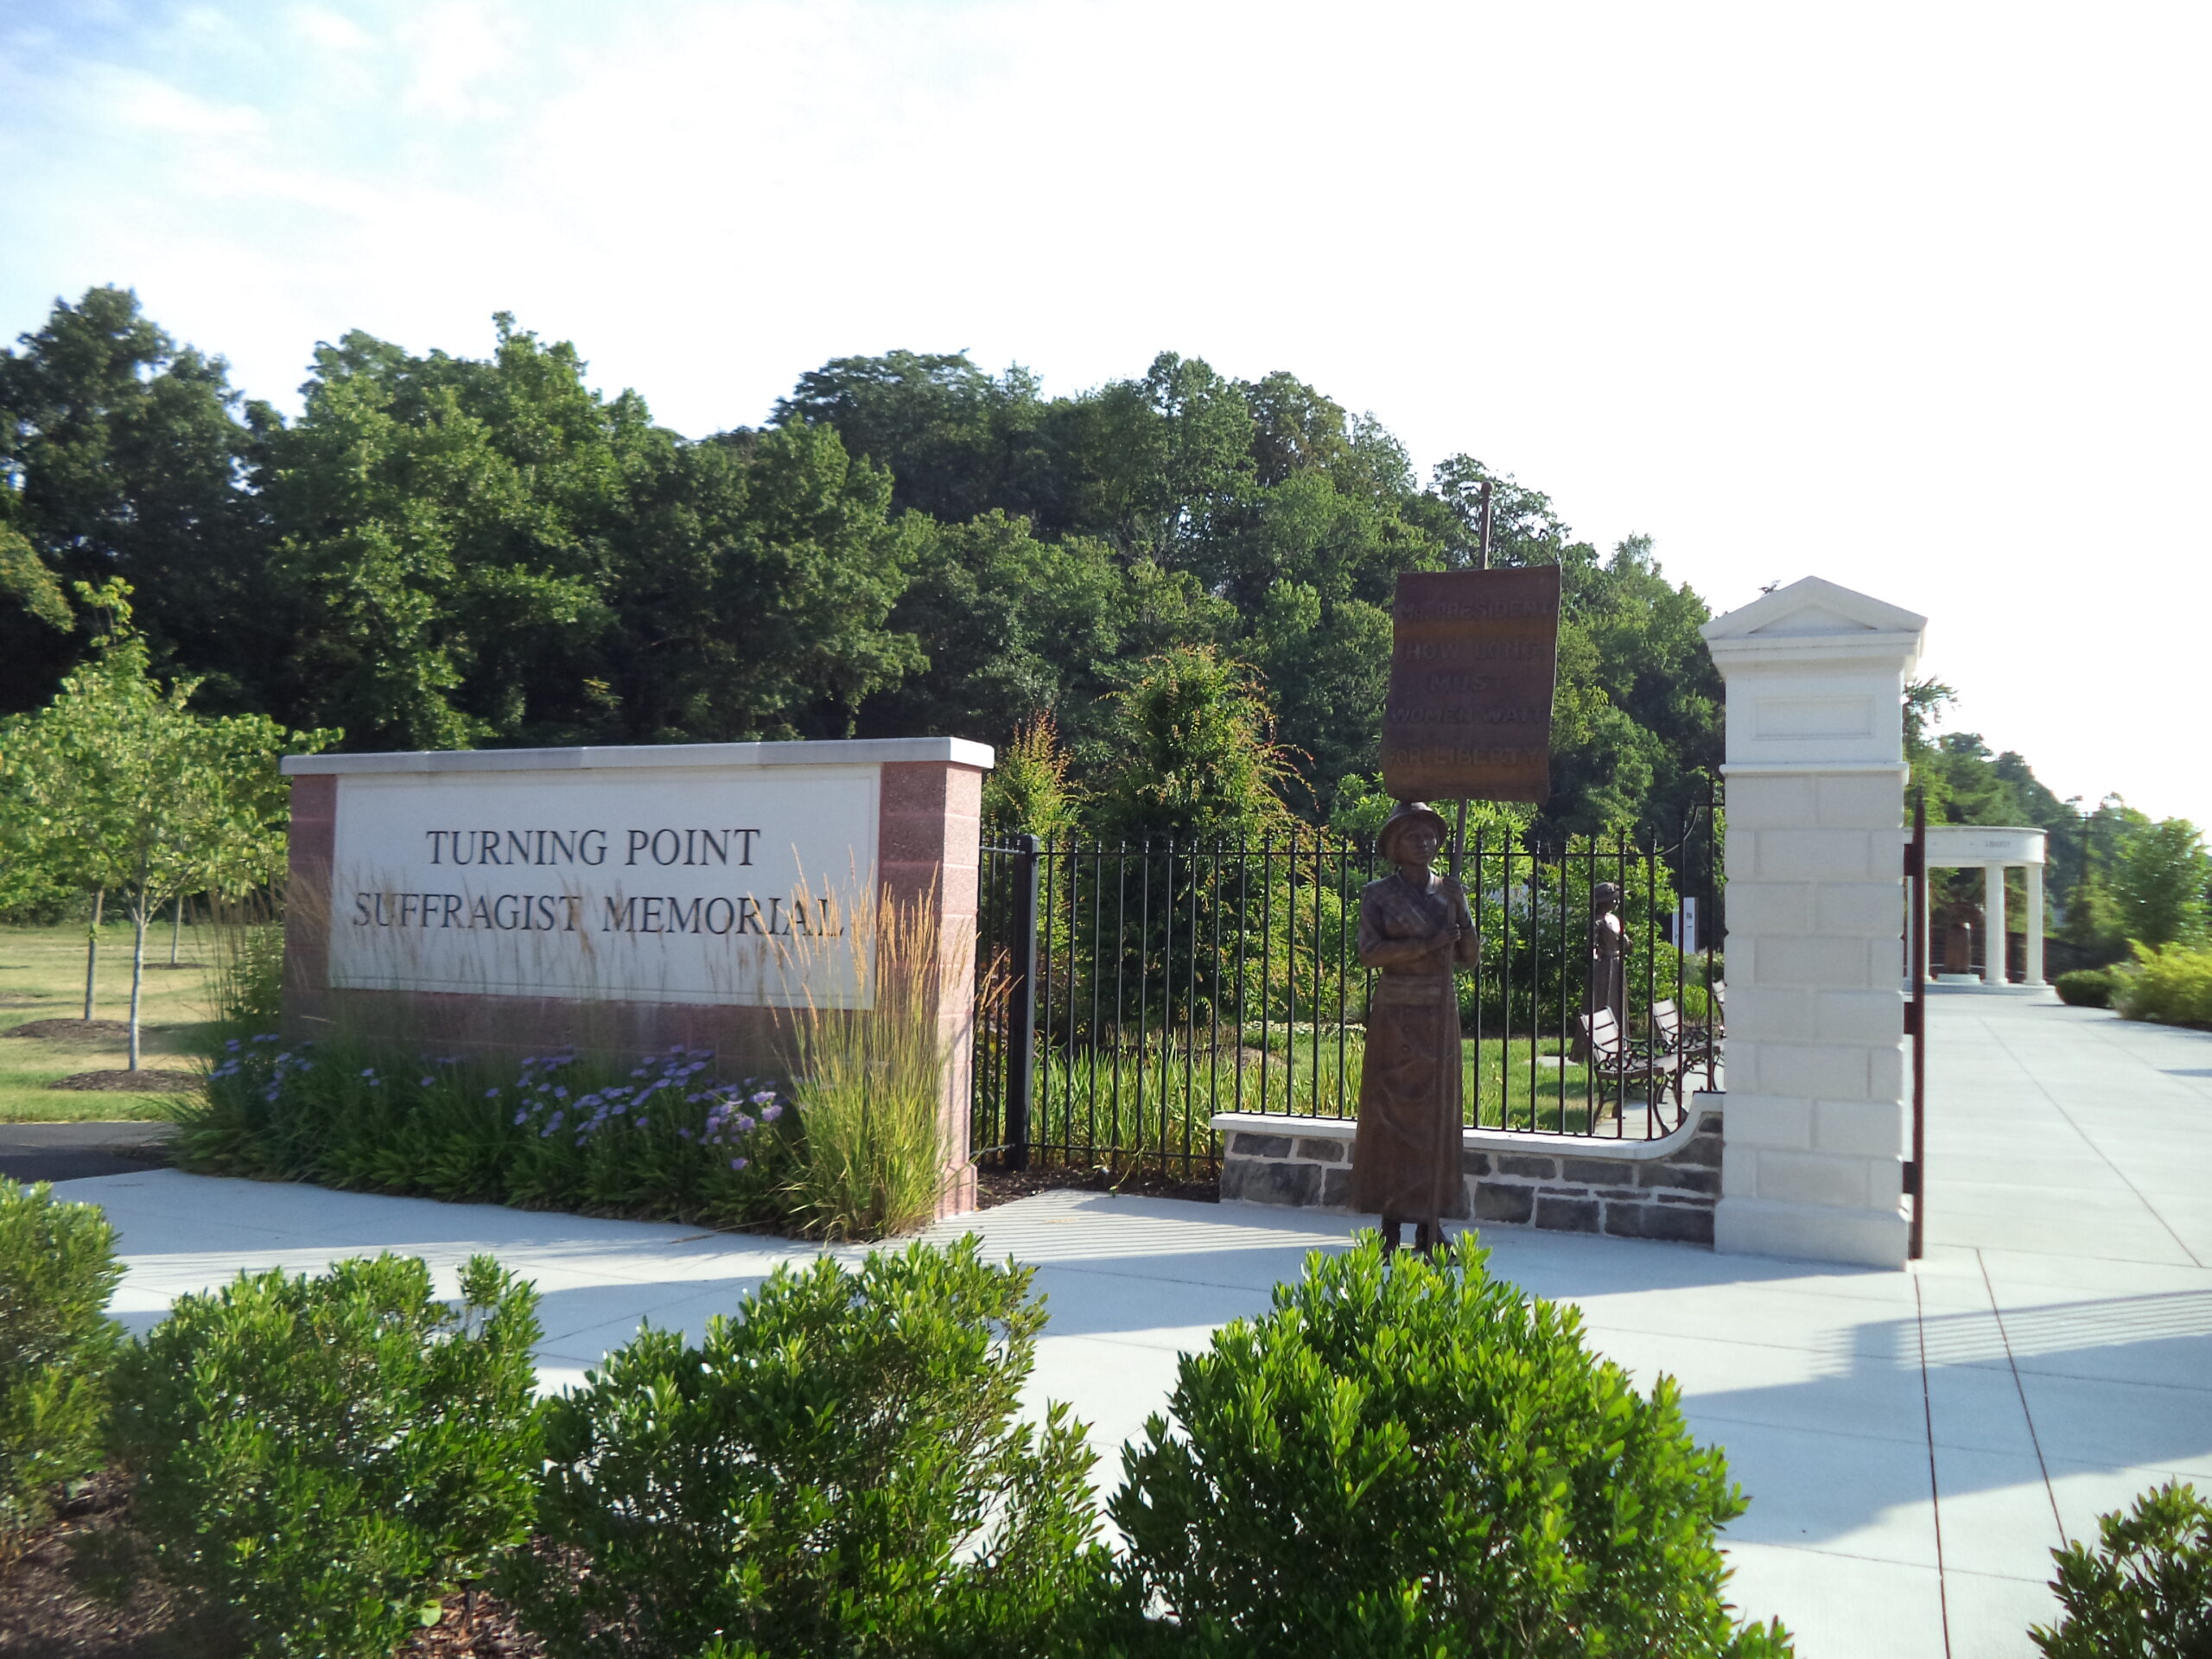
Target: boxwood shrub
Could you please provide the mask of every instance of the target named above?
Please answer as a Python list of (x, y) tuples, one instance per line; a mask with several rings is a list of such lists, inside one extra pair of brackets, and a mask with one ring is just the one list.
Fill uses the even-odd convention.
[(2054, 982), (2061, 1000), (2069, 1006), (2103, 1008), (2110, 1007), (2116, 982), (2114, 973), (2109, 969), (2097, 968), (2074, 970), (2060, 975)]
[(1124, 1448), (1125, 1484), (1109, 1506), (1146, 1586), (1198, 1651), (1294, 1659), (1364, 1656), (1767, 1655), (1790, 1650), (1782, 1628), (1738, 1630), (1731, 1619), (1714, 1530), (1745, 1509), (1719, 1451), (1693, 1442), (1668, 1378), (1641, 1396), (1621, 1370), (1585, 1349), (1576, 1313), (1488, 1278), (1484, 1253), (1463, 1239), (1446, 1262), (1384, 1255), (1371, 1232), (1349, 1254), (1313, 1258), (1302, 1282), (1277, 1287), (1271, 1313), (1223, 1328), (1209, 1353), (1183, 1358), (1168, 1420), (1153, 1417), (1141, 1446)]
[(2169, 1484), (2137, 1497), (2131, 1511), (2101, 1516), (2097, 1548), (2079, 1540), (2053, 1553), (2058, 1571), (2053, 1584), (2064, 1611), (2056, 1627), (2031, 1629), (2031, 1636), (2047, 1659), (2198, 1659), (2212, 1651), (2212, 1508), (2187, 1484)]
[(115, 1231), (98, 1207), (55, 1200), (48, 1185), (23, 1186), (0, 1178), (0, 1558), (23, 1533), (48, 1519), (53, 1488), (91, 1472), (100, 1463), (108, 1370), (119, 1345), (119, 1329), (104, 1311), (123, 1273), (114, 1256)]
[(116, 1371), (113, 1443), (133, 1482), (132, 1514), (157, 1574), (174, 1589), (216, 1651), (258, 1656), (386, 1656), (417, 1625), (435, 1622), (437, 1599), (528, 1535), (540, 1451), (532, 1351), (539, 1333), (534, 1292), (481, 1256), (464, 1269), (458, 1310), (436, 1298), (423, 1262), (386, 1255), (339, 1263), (327, 1275), (245, 1274), (215, 1294), (180, 1297), (168, 1318), (124, 1354)]
[(1115, 1604), (1087, 1476), (1093, 1461), (1080, 1427), (1054, 1407), (1040, 1427), (1014, 1421), (1045, 1312), (1028, 1294), (1031, 1268), (986, 1264), (972, 1236), (954, 1245), (869, 1255), (856, 1269), (827, 1257), (802, 1270), (780, 1268), (733, 1318), (715, 1318), (698, 1347), (673, 1332), (648, 1329), (550, 1408), (537, 1548), (511, 1560), (500, 1586), (554, 1659), (697, 1659), (697, 1656), (1020, 1655), (1079, 1651)]

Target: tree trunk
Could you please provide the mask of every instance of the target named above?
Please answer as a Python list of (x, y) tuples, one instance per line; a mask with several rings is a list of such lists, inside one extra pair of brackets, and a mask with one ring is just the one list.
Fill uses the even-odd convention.
[(141, 1051), (139, 1026), (142, 988), (144, 970), (144, 947), (148, 918), (143, 891), (131, 906), (134, 925), (134, 954), (128, 1023), (128, 1069), (134, 1072), (140, 1069)]
[(86, 987), (83, 1017), (88, 1023), (93, 1017), (99, 931), (102, 917), (105, 893), (104, 889), (96, 889), (92, 902), (91, 923), (88, 930)]
[(168, 965), (173, 969), (179, 965), (179, 949), (184, 896), (180, 893), (173, 902), (172, 936)]

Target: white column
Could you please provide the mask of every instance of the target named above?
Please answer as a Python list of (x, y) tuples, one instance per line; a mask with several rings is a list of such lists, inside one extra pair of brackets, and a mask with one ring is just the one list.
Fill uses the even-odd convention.
[(1902, 1181), (1905, 1134), (1903, 1001), (1896, 957), (1897, 920), (1904, 912), (1902, 685), (1919, 658), (1925, 618), (1816, 578), (1805, 579), (1707, 624), (1703, 632), (1726, 686), (1728, 1038), (1722, 1194), (1714, 1221), (1717, 1249), (1900, 1268), (1909, 1243)]
[[(1925, 944), (1927, 969), (1931, 981), (1941, 967), (1941, 943), (1934, 938), (1932, 931), (1933, 893), (1932, 869), (1931, 866), (1921, 885), (1921, 911), (1920, 917), (1921, 936)], [(1909, 982), (1913, 965), (1908, 961), (1906, 976)]]
[(2005, 865), (1994, 860), (1984, 865), (1985, 886), (1984, 917), (1986, 934), (1984, 944), (1985, 965), (1983, 979), (1985, 986), (2001, 987), (2006, 983), (2006, 957), (2008, 951), (2005, 918)]
[(2024, 984), (2038, 987), (2045, 983), (2044, 974), (2044, 865), (2032, 862), (2025, 867), (2026, 896)]

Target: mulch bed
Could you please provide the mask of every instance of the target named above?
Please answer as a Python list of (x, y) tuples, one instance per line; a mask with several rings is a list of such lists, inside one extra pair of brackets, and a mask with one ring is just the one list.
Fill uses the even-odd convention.
[(1036, 1166), (1019, 1172), (984, 1166), (978, 1169), (977, 1208), (988, 1209), (1050, 1191), (1073, 1190), (1208, 1202), (1219, 1201), (1218, 1176), (1184, 1179), (1150, 1170), (1112, 1171), (1103, 1166)]
[(170, 1094), (197, 1090), (202, 1079), (194, 1072), (143, 1068), (135, 1071), (125, 1069), (95, 1071), (74, 1074), (49, 1083), (46, 1086), (55, 1090)]
[[(128, 1599), (117, 1606), (89, 1592), (75, 1563), (79, 1546), (90, 1542), (104, 1554), (127, 1548), (130, 1541), (126, 1486), (112, 1475), (96, 1476), (11, 1562), (0, 1566), (0, 1656), (35, 1659), (218, 1659), (166, 1593), (148, 1580), (136, 1583)], [(507, 1610), (490, 1596), (477, 1596), (470, 1619), (461, 1595), (447, 1599), (442, 1623), (416, 1636), (400, 1650), (397, 1659), (540, 1659), (540, 1644), (517, 1629)]]
[(128, 1022), (105, 1019), (59, 1018), (29, 1021), (0, 1033), (3, 1037), (83, 1043), (128, 1040)]
[(120, 1608), (95, 1599), (79, 1585), (74, 1566), (75, 1547), (81, 1542), (108, 1545), (121, 1541), (127, 1507), (123, 1483), (104, 1474), (94, 1478), (78, 1496), (60, 1505), (54, 1522), (32, 1536), (16, 1558), (0, 1569), (0, 1655), (52, 1656), (54, 1659), (154, 1659), (189, 1651), (168, 1637), (175, 1611), (159, 1590), (141, 1584)]

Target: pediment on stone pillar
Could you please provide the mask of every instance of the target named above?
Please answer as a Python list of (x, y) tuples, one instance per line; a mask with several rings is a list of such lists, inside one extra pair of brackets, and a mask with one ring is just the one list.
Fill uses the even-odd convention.
[(1704, 624), (1700, 632), (1708, 642), (1733, 639), (1770, 639), (1808, 636), (1846, 637), (1854, 634), (1916, 634), (1926, 626), (1926, 617), (1821, 578), (1808, 576)]
[(1917, 664), (1924, 634), (1924, 617), (1819, 577), (1807, 577), (1707, 623), (1700, 631), (1714, 663), (1727, 683), (1726, 761), (1730, 769), (1901, 768), (1903, 763), (1902, 698), (1904, 679)]

